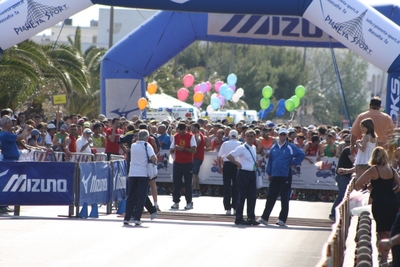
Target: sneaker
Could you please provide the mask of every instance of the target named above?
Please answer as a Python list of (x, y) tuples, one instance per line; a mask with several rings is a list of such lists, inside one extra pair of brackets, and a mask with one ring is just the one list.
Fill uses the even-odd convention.
[(158, 203), (157, 203), (154, 205), (157, 211), (160, 212), (161, 211), (158, 205)]
[(259, 223), (267, 226), (268, 225), (268, 221), (261, 218), (260, 218), (256, 221)]
[(276, 223), (276, 225), (282, 226), (286, 226), (285, 222), (284, 222), (280, 220), (279, 219)]
[(335, 222), (336, 221), (335, 216), (331, 215), (329, 215), (329, 218), (330, 220)]
[(139, 226), (143, 223), (141, 221), (135, 220), (134, 223), (135, 225)]
[(129, 225), (130, 225), (129, 222), (130, 221), (124, 221), (123, 224), (124, 226)]
[(151, 220), (153, 220), (157, 217), (158, 213), (157, 211), (151, 214)]
[(256, 226), (260, 224), (259, 222), (254, 219), (248, 219), (247, 222), (251, 225), (255, 225)]
[(250, 225), (250, 222), (246, 221), (243, 219), (239, 220), (235, 220), (235, 225)]
[(186, 203), (188, 204), (184, 207), (186, 210), (193, 209), (193, 202), (189, 203)]
[(228, 210), (226, 210), (226, 215), (231, 215), (232, 214), (230, 209)]
[(236, 215), (236, 209), (233, 209), (233, 215)]
[(179, 209), (179, 203), (174, 203), (171, 207), (171, 209)]

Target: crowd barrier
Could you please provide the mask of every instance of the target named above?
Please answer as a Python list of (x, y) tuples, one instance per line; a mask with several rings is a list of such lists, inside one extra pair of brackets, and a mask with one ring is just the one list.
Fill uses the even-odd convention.
[[(125, 199), (126, 191), (126, 187), (127, 165), (125, 160), (112, 160), (114, 161), (74, 162), (48, 162), (44, 161), (34, 162), (3, 162), (0, 166), (0, 205), (12, 206), (16, 206), (14, 214), (19, 216), (19, 206), (28, 205), (62, 205), (69, 206), (68, 216), (73, 216), (75, 206), (75, 213), (81, 217), (97, 217), (97, 204), (107, 204), (110, 208), (112, 201), (120, 201)], [(89, 216), (86, 209), (90, 204), (95, 211)], [(79, 207), (83, 208), (79, 213)], [(106, 212), (111, 213), (110, 209)]]

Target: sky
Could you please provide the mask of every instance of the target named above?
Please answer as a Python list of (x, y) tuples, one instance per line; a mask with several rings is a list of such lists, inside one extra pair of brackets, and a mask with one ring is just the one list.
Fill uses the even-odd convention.
[(99, 5), (94, 5), (78, 13), (71, 17), (73, 20), (73, 26), (78, 26), (85, 27), (90, 26), (90, 21), (93, 20), (98, 20), (99, 14), (99, 9), (102, 8), (107, 9), (111, 8), (109, 6)]

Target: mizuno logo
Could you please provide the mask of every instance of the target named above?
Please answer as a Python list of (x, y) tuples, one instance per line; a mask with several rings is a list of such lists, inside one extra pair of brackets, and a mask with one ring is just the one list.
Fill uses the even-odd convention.
[[(86, 195), (88, 193), (88, 189), (90, 193), (100, 192), (107, 191), (108, 189), (108, 182), (107, 178), (101, 179), (97, 179), (97, 176), (90, 173), (86, 179), (84, 175), (81, 180), (81, 181), (83, 184), (85, 191)], [(91, 179), (90, 188), (88, 188), (89, 180)]]
[[(29, 179), (26, 174), (19, 175), (17, 174), (13, 174), (2, 191), (3, 192), (67, 192), (67, 179)], [(1, 177), (8, 172), (8, 170), (0, 174)]]
[(115, 188), (116, 190), (121, 189), (126, 189), (126, 177), (121, 175), (122, 174), (118, 172), (116, 175), (115, 180)]

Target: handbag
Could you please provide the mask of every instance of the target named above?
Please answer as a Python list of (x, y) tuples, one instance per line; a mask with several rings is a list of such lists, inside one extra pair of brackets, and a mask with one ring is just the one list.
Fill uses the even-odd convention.
[(147, 142), (145, 142), (144, 146), (146, 151), (147, 161), (147, 176), (148, 176), (150, 180), (156, 178), (158, 173), (157, 164), (154, 164), (150, 158), (149, 158), (147, 150)]
[(257, 164), (254, 157), (249, 148), (246, 144), (245, 146), (247, 150), (248, 150), (251, 155), (254, 162), (254, 168), (256, 172), (256, 188), (258, 189), (262, 188), (263, 184), (263, 178), (260, 170), (258, 169)]

